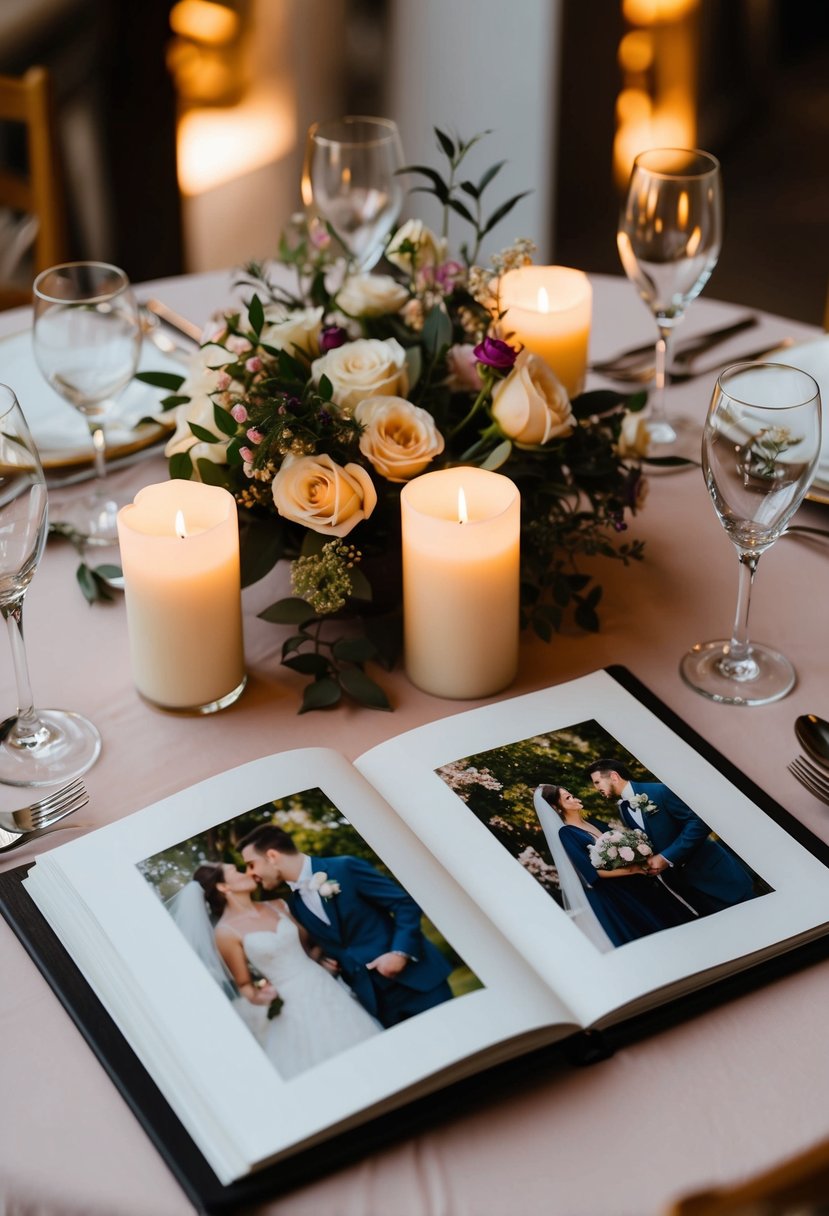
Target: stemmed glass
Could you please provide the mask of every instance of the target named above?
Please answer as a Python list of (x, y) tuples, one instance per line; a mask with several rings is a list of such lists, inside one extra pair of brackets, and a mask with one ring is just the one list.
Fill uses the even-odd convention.
[(670, 362), (674, 327), (682, 318), (689, 303), (701, 293), (717, 262), (722, 242), (722, 187), (719, 161), (705, 151), (678, 149), (651, 149), (635, 157), (617, 234), (617, 244), (624, 271), (656, 318), (659, 334), (656, 346), (655, 390), (646, 415), (650, 441), (659, 446), (659, 456), (678, 453), (679, 431), (693, 428), (686, 420), (668, 421), (665, 409), (665, 390)]
[(302, 179), (302, 198), (310, 217), (330, 224), (355, 270), (362, 272), (371, 268), (381, 256), (387, 239), (399, 216), (404, 196), (403, 183), (398, 173), (403, 161), (401, 143), (396, 123), (384, 118), (349, 116), (313, 124), (308, 131)]
[(91, 497), (80, 500), (68, 522), (91, 544), (113, 544), (117, 542), (116, 514), (120, 505), (106, 486), (106, 443), (104, 422), (115, 398), (133, 378), (137, 367), (141, 343), (141, 328), (138, 308), (127, 275), (116, 266), (97, 262), (73, 262), (46, 269), (34, 281), (34, 354), (40, 370), (53, 389), (85, 417), (91, 433), (97, 485)]
[(44, 475), (33, 439), (13, 390), (0, 384), (0, 611), (8, 626), (18, 694), (18, 714), (0, 725), (0, 782), (17, 786), (41, 786), (67, 780), (86, 772), (100, 753), (101, 739), (97, 729), (84, 717), (64, 710), (34, 710), (23, 638), (22, 613), (24, 596), (37, 567), (44, 546), (47, 521), (47, 493)]
[(702, 694), (719, 702), (743, 705), (767, 704), (784, 696), (794, 686), (795, 670), (783, 655), (748, 638), (748, 622), (751, 588), (761, 554), (774, 543), (803, 499), (817, 463), (821, 442), (821, 402), (817, 382), (803, 371), (780, 364), (746, 363), (727, 368), (718, 378), (703, 433), (702, 462), (704, 475), (717, 515), (736, 548), (740, 564), (739, 594), (731, 639), (696, 644), (683, 658), (679, 669), (686, 682)]

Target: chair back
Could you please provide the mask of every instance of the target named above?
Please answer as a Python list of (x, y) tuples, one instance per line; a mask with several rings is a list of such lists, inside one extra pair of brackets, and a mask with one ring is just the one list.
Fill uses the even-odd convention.
[[(28, 165), (25, 172), (0, 164), (0, 209), (33, 217), (36, 227), (33, 249), (34, 273), (66, 260), (67, 250), (63, 182), (60, 166), (49, 73), (43, 67), (32, 67), (20, 78), (0, 75), (0, 123), (19, 123), (25, 127)], [(0, 283), (0, 308), (29, 303), (32, 295), (26, 286)]]

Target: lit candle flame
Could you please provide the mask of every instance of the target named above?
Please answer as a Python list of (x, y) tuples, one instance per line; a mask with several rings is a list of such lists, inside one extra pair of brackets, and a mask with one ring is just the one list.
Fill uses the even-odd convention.
[(175, 521), (175, 530), (178, 537), (182, 539), (186, 538), (188, 534), (186, 528), (183, 513), (180, 509), (176, 514)]
[(466, 498), (462, 487), (459, 487), (458, 492), (458, 523), (463, 524), (468, 522), (468, 514)]
[(545, 314), (550, 311), (549, 304), (549, 299), (547, 291), (544, 286), (539, 286), (537, 294), (537, 311)]

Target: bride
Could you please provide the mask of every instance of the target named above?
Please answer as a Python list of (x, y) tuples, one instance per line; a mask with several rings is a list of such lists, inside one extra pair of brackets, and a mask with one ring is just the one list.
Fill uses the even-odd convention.
[[(229, 996), (241, 995), (248, 1004), (259, 1008), (252, 1018), (244, 1017), (282, 1078), (288, 1079), (378, 1033), (381, 1028), (344, 985), (310, 956), (317, 950), (291, 916), (284, 901), (254, 902), (251, 897), (257, 886), (255, 880), (231, 864), (205, 863), (197, 868), (190, 883), (173, 899), (170, 911), (189, 941)], [(278, 1015), (267, 1021), (262, 1010), (279, 996), (283, 1003)], [(253, 966), (267, 981), (264, 987), (255, 986), (249, 967)], [(217, 920), (211, 929), (208, 907)]]
[(655, 878), (647, 875), (637, 865), (611, 870), (595, 870), (589, 857), (589, 848), (606, 829), (606, 825), (584, 818), (582, 801), (562, 787), (544, 784), (534, 791), (534, 807), (557, 870), (564, 909), (598, 949), (604, 951), (658, 931), (694, 920), (696, 914), (683, 900)]

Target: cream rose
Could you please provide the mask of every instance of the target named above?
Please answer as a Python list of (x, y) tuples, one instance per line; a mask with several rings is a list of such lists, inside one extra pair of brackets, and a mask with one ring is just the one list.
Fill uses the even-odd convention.
[(647, 456), (650, 444), (650, 436), (647, 421), (642, 412), (634, 413), (626, 412), (623, 419), (617, 449), (619, 456), (623, 458), (641, 458)]
[(363, 398), (375, 396), (404, 395), (408, 389), (408, 375), (404, 350), (396, 339), (358, 339), (330, 351), (312, 363), (312, 378), (317, 385), (324, 374), (333, 385), (333, 401), (349, 414)]
[(543, 445), (556, 438), (566, 437), (572, 432), (575, 422), (566, 390), (543, 359), (525, 350), (519, 355), (510, 374), (494, 387), (492, 402), (492, 415), (504, 433), (520, 447), (529, 447)]
[(324, 535), (344, 537), (358, 524), (370, 516), (377, 502), (376, 490), (367, 471), (353, 462), (341, 468), (327, 453), (314, 456), (295, 457), (289, 454), (284, 460), (272, 483), (273, 500), (278, 513), (285, 518)]
[(336, 304), (344, 313), (352, 317), (374, 317), (399, 311), (406, 303), (409, 298), (409, 292), (391, 276), (361, 274), (347, 278), (336, 297)]
[(217, 444), (208, 444), (197, 439), (190, 428), (192, 422), (218, 435), (214, 417), (214, 403), (212, 395), (230, 387), (241, 391), (241, 386), (234, 382), (229, 381), (222, 368), (234, 359), (225, 348), (217, 344), (208, 343), (192, 355), (187, 375), (176, 394), (190, 397), (189, 401), (177, 406), (174, 411), (159, 415), (166, 421), (175, 419), (175, 430), (165, 446), (165, 456), (170, 457), (179, 453), (190, 452), (197, 473), (196, 461), (203, 457), (217, 464), (226, 464), (228, 438), (220, 435)]
[[(385, 255), (388, 261), (410, 275), (423, 268), (433, 266), (443, 261), (446, 255), (446, 241), (439, 238), (418, 219), (410, 219), (398, 230), (390, 241)], [(407, 243), (416, 248), (414, 253), (400, 251), (400, 247)]]
[(360, 449), (380, 475), (393, 482), (404, 482), (422, 472), (434, 457), (444, 450), (444, 439), (436, 427), (433, 417), (425, 410), (400, 397), (371, 397), (359, 403), (354, 412), (354, 417), (365, 428), (360, 438)]
[(265, 323), (260, 336), (260, 342), (293, 355), (297, 347), (312, 358), (319, 354), (319, 340), (322, 324), (323, 308), (308, 308), (288, 312), (278, 305), (270, 305), (265, 308)]

